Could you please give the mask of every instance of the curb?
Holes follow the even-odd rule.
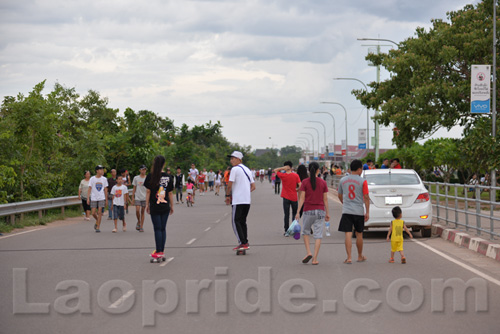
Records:
[[[456,244],[457,246],[467,248],[472,251],[483,255],[493,259],[500,262],[500,244],[493,243],[484,239],[477,237],[473,237],[466,233],[464,233],[458,230],[447,228],[441,225],[437,224],[432,224],[432,234],[438,236],[443,239]]]

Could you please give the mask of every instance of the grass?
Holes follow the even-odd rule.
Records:
[[[16,216],[16,220],[15,224],[11,224],[8,221],[9,217],[0,217],[0,233],[9,233],[14,229],[25,228],[23,227],[45,225],[49,223],[71,217],[77,217],[82,215],[82,209],[78,206],[72,206],[70,207],[66,207],[64,217],[61,213],[61,209],[51,209],[46,211],[41,219],[38,216],[38,212],[33,212],[24,214],[23,220],[20,220],[20,215]]]
[[[457,187],[457,197],[462,198],[457,200],[459,204],[465,204],[465,199],[463,199],[464,195],[463,191],[464,191],[463,187]],[[473,196],[476,192],[467,192],[468,207],[475,207],[475,204]],[[490,201],[490,192],[485,192],[480,193],[480,199],[486,201]],[[439,194],[444,196],[442,198],[440,195],[440,202],[445,202],[445,186],[440,186]],[[455,188],[450,186],[448,190],[448,196],[455,196]],[[436,185],[430,185],[429,192],[436,193]],[[489,209],[489,205],[485,204],[481,204],[482,209]],[[448,198],[450,204],[456,200]],[[436,199],[436,195],[430,195],[435,201]],[[498,210],[499,208],[495,206],[494,210]],[[497,194],[497,202],[498,200],[498,192]]]

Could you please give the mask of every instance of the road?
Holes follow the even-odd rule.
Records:
[[[281,200],[266,182],[258,182],[248,219],[250,249],[245,256],[237,256],[231,249],[236,245],[230,219],[230,207],[223,204],[223,197],[197,195],[196,206],[175,205],[175,214],[168,219],[166,261],[162,264],[150,264],[148,256],[154,244],[150,217],[146,216],[145,233],[136,232],[133,211],[127,216],[128,232],[111,233],[112,222],[104,220],[100,235],[93,232],[93,222],[86,222],[78,218],[67,224],[45,227],[25,233],[0,238],[0,333],[137,333],[141,332],[184,333],[236,333],[241,332],[264,333],[455,333],[460,332],[497,333],[500,326],[500,265],[495,261],[456,247],[438,238],[406,240],[404,245],[408,264],[388,264],[390,244],[385,241],[385,231],[365,233],[365,252],[368,262],[345,265],[344,234],[337,232],[323,239],[318,266],[301,264],[305,251],[302,241],[283,237]],[[342,207],[333,194],[330,198],[332,229],[336,232]],[[455,287],[443,289],[446,283]],[[465,293],[459,290],[469,284]]]

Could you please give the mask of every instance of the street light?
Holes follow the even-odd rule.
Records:
[[[320,102],[323,104],[333,104],[341,106],[344,110],[345,114],[345,123],[346,141],[346,166],[347,168],[348,158],[348,132],[347,115],[347,111],[345,107],[341,104],[336,102]]]
[[[297,137],[297,139],[301,139],[306,141],[307,143],[307,148],[311,147],[309,138],[305,137]]]
[[[333,115],[329,112],[314,112],[312,113],[319,114],[327,114],[332,118],[333,124],[333,145],[334,143],[333,152],[335,156],[336,137],[336,132],[335,127],[336,127],[335,123],[335,119]]]
[[[302,134],[306,134],[311,136],[312,142],[312,149],[314,155],[314,136],[310,133],[299,133]]]
[[[393,41],[388,39],[371,38],[359,38],[356,40],[363,41],[384,41],[389,42],[395,44],[399,49],[399,43]]]
[[[358,79],[354,78],[333,78],[333,80],[351,80],[356,81],[360,83],[365,87],[365,91],[368,92],[367,85],[362,81]],[[369,153],[369,143],[370,139],[369,132],[369,110],[367,107],[367,149]],[[378,157],[378,139],[376,135],[375,152]]]
[[[324,139],[325,149],[327,153],[328,151],[328,149],[326,141],[326,129],[325,125],[321,122],[317,121],[307,121],[310,123],[317,123],[322,125],[324,130]],[[318,140],[319,142],[319,139]]]
[[[318,143],[318,155],[320,152],[320,139],[319,139],[320,137],[319,132],[316,128],[312,127],[304,127],[304,129],[312,129],[316,131],[318,140],[317,145]]]
[[[298,139],[295,143],[297,146],[298,144],[300,148],[305,151],[305,150],[307,146],[305,142],[301,141],[298,141]]]

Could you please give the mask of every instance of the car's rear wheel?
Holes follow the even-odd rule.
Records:
[[[422,228],[420,232],[421,232],[421,236],[424,238],[428,238],[431,237],[432,229],[429,228],[429,229]]]

